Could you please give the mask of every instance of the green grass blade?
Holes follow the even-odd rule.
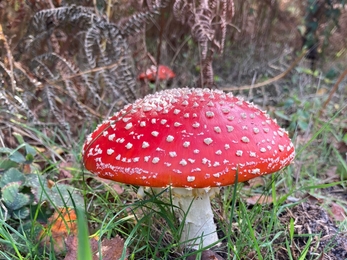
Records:
[[[77,257],[78,255],[78,260],[91,260],[93,259],[92,255],[91,246],[90,248],[88,229],[86,216],[82,210],[78,208],[76,208],[77,217],[78,237],[78,252]]]

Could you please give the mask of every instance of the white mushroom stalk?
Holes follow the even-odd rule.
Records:
[[[179,217],[180,222],[184,224],[180,241],[182,243],[186,246],[197,249],[212,245],[218,243],[218,238],[213,217],[213,212],[211,207],[210,198],[212,198],[219,192],[219,188],[214,187],[210,189],[206,188],[194,189],[189,190],[184,188],[172,188],[172,193],[174,197],[173,204],[179,208],[177,212]]]

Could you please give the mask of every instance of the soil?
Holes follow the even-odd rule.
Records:
[[[275,260],[288,260],[290,254],[293,259],[308,259],[331,260],[342,260],[347,259],[347,232],[341,232],[329,214],[319,205],[309,201],[294,205],[285,209],[283,213],[279,216],[279,220],[282,225],[288,227],[287,237],[282,236],[282,235],[273,242],[273,250],[275,252]],[[220,247],[214,248],[213,252],[209,250],[205,251],[207,253],[202,255],[200,259],[205,260],[211,259],[216,260],[221,260],[226,259],[226,242]],[[294,222],[294,235],[290,247],[290,251],[289,253],[286,244],[286,240],[289,241],[289,224],[292,218]],[[241,260],[256,260],[258,257],[255,251],[251,251]],[[304,256],[305,249],[308,252],[304,258],[299,258]],[[263,256],[264,258],[267,252],[264,252]],[[308,242],[310,246],[306,246]]]
[[[279,218],[282,223],[289,226],[290,219],[294,220],[295,233],[291,248],[292,254],[294,259],[297,259],[304,250],[309,240],[312,239],[310,246],[309,246],[307,255],[305,259],[324,259],[335,260],[347,259],[347,234],[344,232],[340,232],[338,228],[325,210],[318,205],[307,203],[301,203],[291,208],[287,208],[286,210]],[[288,259],[288,251],[285,249],[279,251],[278,259]]]

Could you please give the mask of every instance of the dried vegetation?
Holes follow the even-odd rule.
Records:
[[[171,84],[177,87],[184,85],[210,87],[214,85],[214,71],[212,61],[215,55],[223,53],[225,42],[244,44],[251,41],[261,48],[266,44],[270,44],[276,35],[275,31],[291,23],[285,14],[279,7],[265,1],[259,5],[249,1],[242,4],[231,1],[189,1],[185,0],[169,1],[117,1],[112,6],[105,3],[95,6],[85,1],[76,6],[68,1],[29,1],[14,0],[1,3],[1,59],[0,68],[2,81],[0,92],[1,104],[6,108],[1,115],[4,119],[29,122],[39,128],[58,127],[70,136],[77,134],[85,122],[97,121],[137,98],[153,91],[153,87],[136,82],[136,75],[153,64],[168,63],[181,75]],[[273,15],[281,21],[274,26]],[[157,83],[155,89],[166,87]],[[254,10],[255,14],[250,15],[248,10]],[[194,62],[187,64],[190,59]],[[185,70],[186,64],[190,69]]]

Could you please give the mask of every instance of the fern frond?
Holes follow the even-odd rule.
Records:
[[[33,59],[30,65],[31,68],[35,68],[36,73],[37,77],[43,77],[49,80],[57,80],[62,77],[77,74],[79,71],[77,67],[73,64],[61,56],[55,53],[45,53]]]
[[[32,122],[37,122],[36,116],[34,114],[23,99],[17,95],[5,90],[6,89],[2,88],[0,90],[0,101],[1,107],[8,111],[13,115],[17,115],[21,114],[21,117],[25,117],[27,121]]]
[[[17,114],[18,112],[17,108],[16,108],[8,98],[8,97],[3,89],[0,89],[0,106],[4,111],[8,111],[11,114]]]
[[[55,118],[69,136],[73,135],[72,134],[70,130],[70,124],[64,119],[62,111],[60,111],[56,103],[55,98],[57,97],[54,91],[54,87],[48,84],[47,84],[45,88],[46,97],[47,99],[50,110],[50,111],[54,116]]]
[[[84,51],[90,68],[95,68],[96,66],[96,53],[95,46],[100,46],[100,40],[99,38],[101,33],[97,25],[92,25],[90,29],[87,30],[84,43]]]
[[[160,9],[164,8],[169,4],[170,0],[162,0],[154,1],[154,5],[153,2],[148,0],[147,3],[149,9],[150,10],[137,13],[128,18],[124,24],[119,24],[120,29],[121,29],[124,36],[127,37],[133,35],[134,35],[142,30],[143,30],[144,26],[143,25],[151,21],[154,17],[155,16],[160,14]]]
[[[187,19],[187,15],[189,11],[192,8],[191,4],[188,4],[187,0],[176,0],[173,5],[173,13],[176,19],[182,23],[182,24],[186,22]]]
[[[100,106],[101,104],[106,107],[109,108],[109,106],[110,106],[108,102],[104,101],[98,92],[100,90],[98,82],[98,71],[94,76],[89,73],[83,73],[81,76],[83,83],[86,87],[91,93],[90,92],[91,100],[92,104],[93,104],[96,106]]]
[[[48,55],[44,55],[34,58],[32,61],[29,65],[29,69],[30,67],[32,71],[38,78],[45,79],[54,80],[58,79],[60,75],[54,75],[54,74],[50,68],[46,65],[44,61],[47,56]]]
[[[201,65],[203,68],[202,77],[200,81],[203,86],[206,83],[209,87],[213,82],[213,77],[212,60],[210,60],[211,55],[216,51],[221,53],[223,50],[226,36],[227,26],[231,21],[234,11],[234,4],[233,0],[175,0],[173,7],[173,13],[177,20],[181,21],[181,23],[188,23],[191,29],[191,33],[193,37],[199,44],[201,56]]]
[[[70,80],[64,80],[64,85],[72,101],[72,102],[76,104],[78,108],[78,110],[82,112],[88,121],[92,120],[92,116],[88,111],[85,106],[79,100],[78,95],[74,87],[76,85]]]
[[[212,86],[214,82],[214,75],[212,63],[213,51],[213,49],[210,49],[209,56],[204,60],[203,65],[202,72],[204,76],[202,84],[203,86],[212,87]]]
[[[52,53],[52,57],[56,58],[55,59],[55,64],[57,71],[59,71],[61,75],[65,76],[68,75],[74,75],[79,73],[79,70],[77,66],[73,63],[61,56],[55,53]]]
[[[62,25],[77,26],[80,28],[86,28],[97,21],[98,17],[93,13],[93,9],[81,6],[71,5],[73,6],[62,7],[53,9],[43,10],[35,14],[30,23],[29,33],[39,33],[45,31],[47,31],[51,29]]]
[[[59,8],[40,11],[31,19],[25,39],[21,42],[21,50],[18,54],[17,60],[23,65],[24,74],[27,68],[34,79],[42,84],[38,88],[26,79],[24,86],[25,103],[34,106],[39,99],[52,116],[46,120],[60,125],[70,132],[69,123],[72,117],[79,116],[87,117],[91,123],[93,117],[97,117],[113,108],[117,110],[125,104],[133,101],[137,98],[134,66],[131,52],[124,34],[116,24],[110,22],[105,18],[94,13],[95,9],[78,6],[67,6]],[[148,12],[154,15],[156,8]],[[70,51],[71,45],[77,52]],[[132,22],[128,23],[129,29]],[[62,34],[66,37],[58,37]],[[161,2],[166,4],[167,0]],[[36,100],[36,95],[40,95]],[[145,13],[142,17],[146,17]]]
[[[137,13],[135,14],[127,20],[127,21],[122,27],[122,31],[125,36],[133,35],[141,31],[144,27],[143,25],[147,23],[154,17],[154,15],[160,14],[159,13],[156,7],[156,9],[153,10],[155,11],[149,11],[142,13]]]
[[[202,49],[201,51],[202,55],[202,58],[205,59],[207,55],[208,46],[208,42],[210,42],[213,40],[215,32],[212,28],[212,12],[208,9],[197,9],[196,12],[192,18],[192,24],[191,28],[193,37],[198,41]]]

